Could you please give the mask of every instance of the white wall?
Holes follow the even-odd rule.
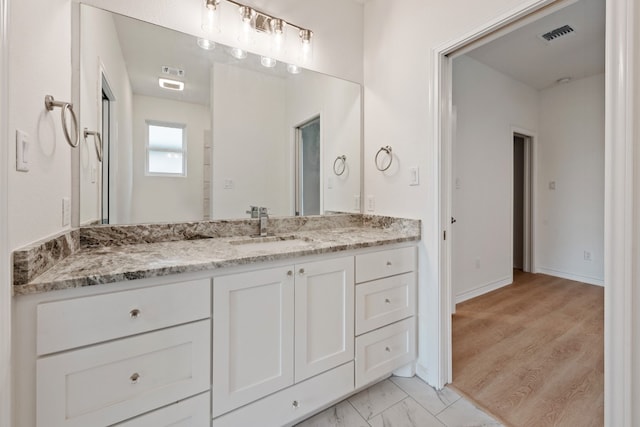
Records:
[[[203,219],[203,157],[205,141],[205,132],[210,131],[211,115],[208,106],[139,95],[133,95],[133,183],[131,217],[131,223],[198,221]],[[186,177],[146,176],[146,120],[185,124],[187,132],[187,158],[186,169],[187,173]]]
[[[423,220],[419,278],[419,374],[433,384],[438,384],[440,360],[439,344],[444,337],[440,337],[441,302],[438,252],[441,235],[439,224],[438,142],[433,135],[434,123],[430,122],[434,115],[430,101],[434,88],[435,77],[432,61],[432,50],[453,39],[459,39],[489,22],[521,5],[532,4],[530,0],[485,0],[478,2],[459,0],[437,0],[428,2],[421,0],[368,0],[365,4],[364,44],[365,124],[365,148],[364,153],[365,195],[375,196],[375,213],[416,218]],[[376,171],[373,159],[380,146],[392,145],[398,166],[393,174]],[[421,185],[409,186],[409,166],[419,166]]]
[[[287,80],[287,126],[292,144],[294,140],[294,128],[302,123],[319,114],[321,115],[322,177],[322,207],[324,211],[360,212],[354,201],[354,197],[360,195],[361,163],[360,159],[361,131],[361,87],[351,82],[332,78],[321,74],[303,73]],[[343,154],[347,158],[345,172],[338,177],[333,170],[334,160]]]
[[[457,125],[453,150],[453,178],[454,182],[452,214],[458,220],[452,228],[452,286],[457,303],[512,282],[512,265],[513,239],[512,217],[513,145],[512,126],[536,132],[538,125],[538,91],[503,74],[467,56],[461,56],[453,60],[453,103],[457,112]]]
[[[217,219],[246,217],[250,205],[267,207],[272,216],[290,215],[293,210],[290,187],[292,173],[290,168],[291,154],[286,122],[286,83],[283,78],[267,75],[260,72],[224,64],[215,64],[213,70],[213,170],[212,193],[212,217]],[[224,189],[225,180],[233,181],[233,188]]]
[[[112,180],[110,187],[110,223],[129,222],[131,208],[132,176],[131,163],[132,145],[132,90],[118,38],[111,14],[95,8],[81,7],[80,97],[79,116],[83,129],[102,131],[102,116],[101,73],[105,74],[116,100],[112,104],[113,133],[110,140]],[[98,162],[93,138],[89,137],[86,144],[82,141],[80,147],[80,224],[90,223],[101,219],[101,210],[102,164]]]
[[[600,285],[604,283],[604,127],[605,87],[603,74],[559,85],[540,91],[540,118],[538,154],[538,185],[536,237],[536,270],[541,272]],[[591,262],[584,259],[584,251],[591,252]],[[548,184],[553,180],[556,184],[556,190],[550,190]]]

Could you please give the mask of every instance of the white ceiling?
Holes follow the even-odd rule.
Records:
[[[505,35],[466,54],[498,71],[539,90],[555,85],[557,80],[566,77],[577,79],[603,73],[605,69],[605,0],[582,0]],[[549,42],[544,40],[539,36],[568,23],[576,32]]]

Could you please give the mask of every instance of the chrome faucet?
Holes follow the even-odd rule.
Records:
[[[261,209],[257,206],[250,206],[250,210],[247,210],[246,213],[251,215],[251,218],[258,218],[259,216],[259,209]]]
[[[267,236],[267,227],[268,215],[267,208],[265,207],[260,207],[259,210],[259,222],[260,236],[263,237]]]

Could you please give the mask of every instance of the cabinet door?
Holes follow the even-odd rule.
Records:
[[[213,325],[213,416],[217,416],[293,384],[293,350],[294,294],[293,267],[283,267],[249,272],[214,278]]]
[[[295,380],[298,382],[352,360],[354,355],[354,265],[353,256],[336,259],[296,265],[295,298],[296,313],[295,326]]]

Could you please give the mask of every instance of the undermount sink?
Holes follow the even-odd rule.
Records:
[[[273,235],[275,236],[254,237],[238,240],[229,241],[230,244],[238,247],[238,249],[253,250],[272,250],[308,246],[313,240],[308,238],[292,235]]]

